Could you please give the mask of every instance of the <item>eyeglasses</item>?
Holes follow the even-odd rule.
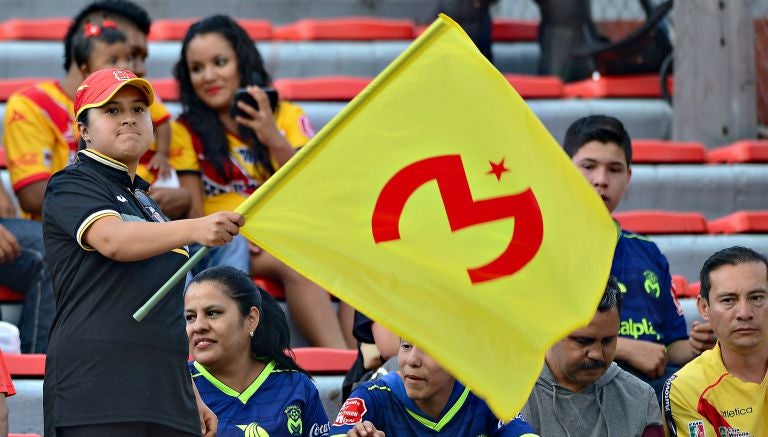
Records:
[[[166,222],[167,220],[153,204],[150,200],[149,196],[144,191],[136,189],[138,190],[133,190],[133,196],[137,199],[144,209],[154,222]]]

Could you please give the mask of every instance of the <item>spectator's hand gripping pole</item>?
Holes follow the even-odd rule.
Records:
[[[188,272],[207,254],[210,249],[209,247],[203,247],[194,254],[166,283],[143,305],[133,314],[133,318],[140,323],[146,316],[157,304],[179,281],[183,279]]]

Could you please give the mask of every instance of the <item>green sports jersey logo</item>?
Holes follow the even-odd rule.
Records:
[[[646,270],[642,273],[645,279],[644,284],[645,291],[649,294],[653,296],[658,299],[660,295],[660,287],[657,275],[653,272],[649,270]]]
[[[286,425],[290,436],[302,436],[303,429],[302,414],[301,409],[298,405],[292,404],[285,408],[284,412],[287,417],[287,423]]]

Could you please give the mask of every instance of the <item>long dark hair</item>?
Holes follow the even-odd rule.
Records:
[[[239,86],[255,85],[265,87],[271,85],[271,79],[265,68],[261,54],[244,29],[228,16],[222,15],[213,15],[194,23],[188,30],[182,42],[180,58],[174,68],[174,74],[179,86],[182,108],[182,112],[179,117],[199,138],[202,143],[206,160],[211,163],[218,173],[226,179],[230,178],[229,167],[225,165],[229,158],[229,147],[226,136],[226,129],[215,111],[203,103],[194,92],[187,62],[187,52],[190,41],[196,36],[211,33],[219,34],[228,42],[235,52],[240,80]],[[246,135],[240,131],[241,137],[251,139],[251,149],[256,161],[271,169],[268,151],[258,140],[255,135]]]
[[[197,274],[189,284],[211,281],[221,285],[220,289],[236,303],[243,318],[247,317],[252,307],[258,308],[260,312],[260,318],[258,326],[251,340],[251,357],[259,361],[268,362],[274,360],[277,368],[285,370],[293,370],[308,374],[295,361],[293,352],[290,348],[290,330],[285,315],[276,300],[264,290],[254,284],[253,280],[245,272],[230,266],[220,266],[207,269]]]

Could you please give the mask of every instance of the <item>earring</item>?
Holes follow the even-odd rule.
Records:
[[[254,335],[254,331],[250,331],[249,334],[250,337],[253,337]]]

